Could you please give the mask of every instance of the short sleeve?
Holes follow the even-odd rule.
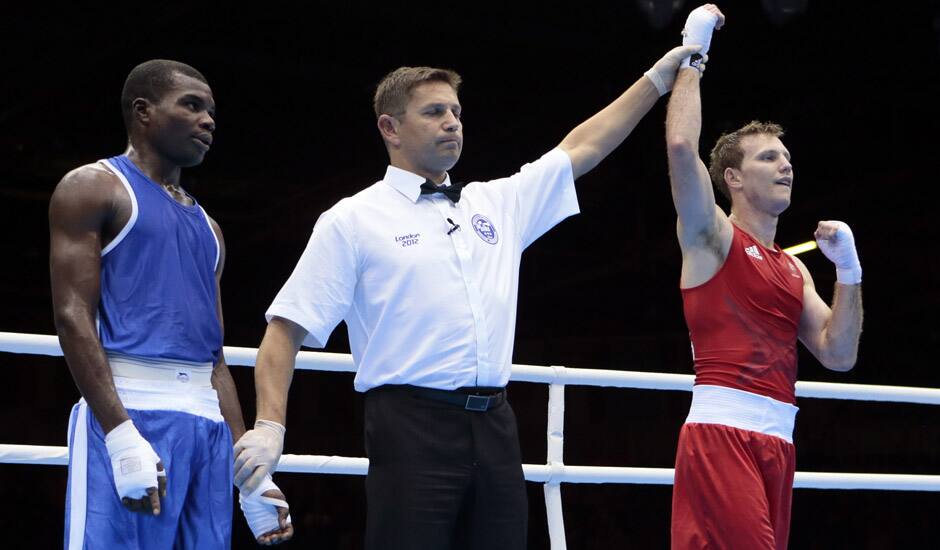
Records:
[[[570,157],[561,149],[555,148],[534,162],[524,165],[517,174],[509,178],[510,182],[514,187],[516,198],[516,214],[519,225],[523,247],[527,247],[538,238],[562,220],[580,212],[575,189]]]
[[[289,278],[283,286],[266,312],[268,322],[275,316],[287,319],[303,327],[308,333],[303,344],[310,347],[324,347],[334,328],[346,316],[353,301],[358,277],[358,263],[356,251],[349,234],[343,230],[343,225],[333,208],[323,214],[317,222],[305,249]]]

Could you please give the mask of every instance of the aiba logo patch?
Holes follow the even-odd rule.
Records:
[[[485,242],[494,246],[498,241],[498,234],[496,229],[490,220],[481,214],[475,214],[471,220],[471,225],[478,236]]]

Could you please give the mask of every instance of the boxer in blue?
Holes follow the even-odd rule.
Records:
[[[230,548],[232,519],[232,441],[245,431],[235,387],[222,354],[223,330],[219,285],[226,255],[221,229],[180,185],[181,168],[199,165],[213,142],[215,103],[205,77],[189,65],[167,60],[150,60],[131,70],[120,98],[129,144],[125,154],[74,169],[60,181],[50,201],[50,264],[55,323],[67,363],[83,397],[73,409],[69,425],[69,473],[64,548],[203,549]],[[293,533],[284,496],[269,479],[257,491],[241,496],[242,508],[259,544],[270,544],[289,539]]]

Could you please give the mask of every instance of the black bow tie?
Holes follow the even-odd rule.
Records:
[[[441,193],[444,195],[454,203],[459,202],[461,191],[465,184],[461,183],[454,183],[449,186],[438,186],[430,180],[427,180],[420,186],[422,195],[437,193]]]

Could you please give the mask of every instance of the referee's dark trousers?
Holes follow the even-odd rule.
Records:
[[[527,499],[522,467],[516,418],[505,397],[505,391],[497,388],[467,388],[450,392],[407,386],[386,385],[367,391],[365,398],[365,444],[370,463],[366,481],[367,505],[366,550],[525,550],[527,531]]]

